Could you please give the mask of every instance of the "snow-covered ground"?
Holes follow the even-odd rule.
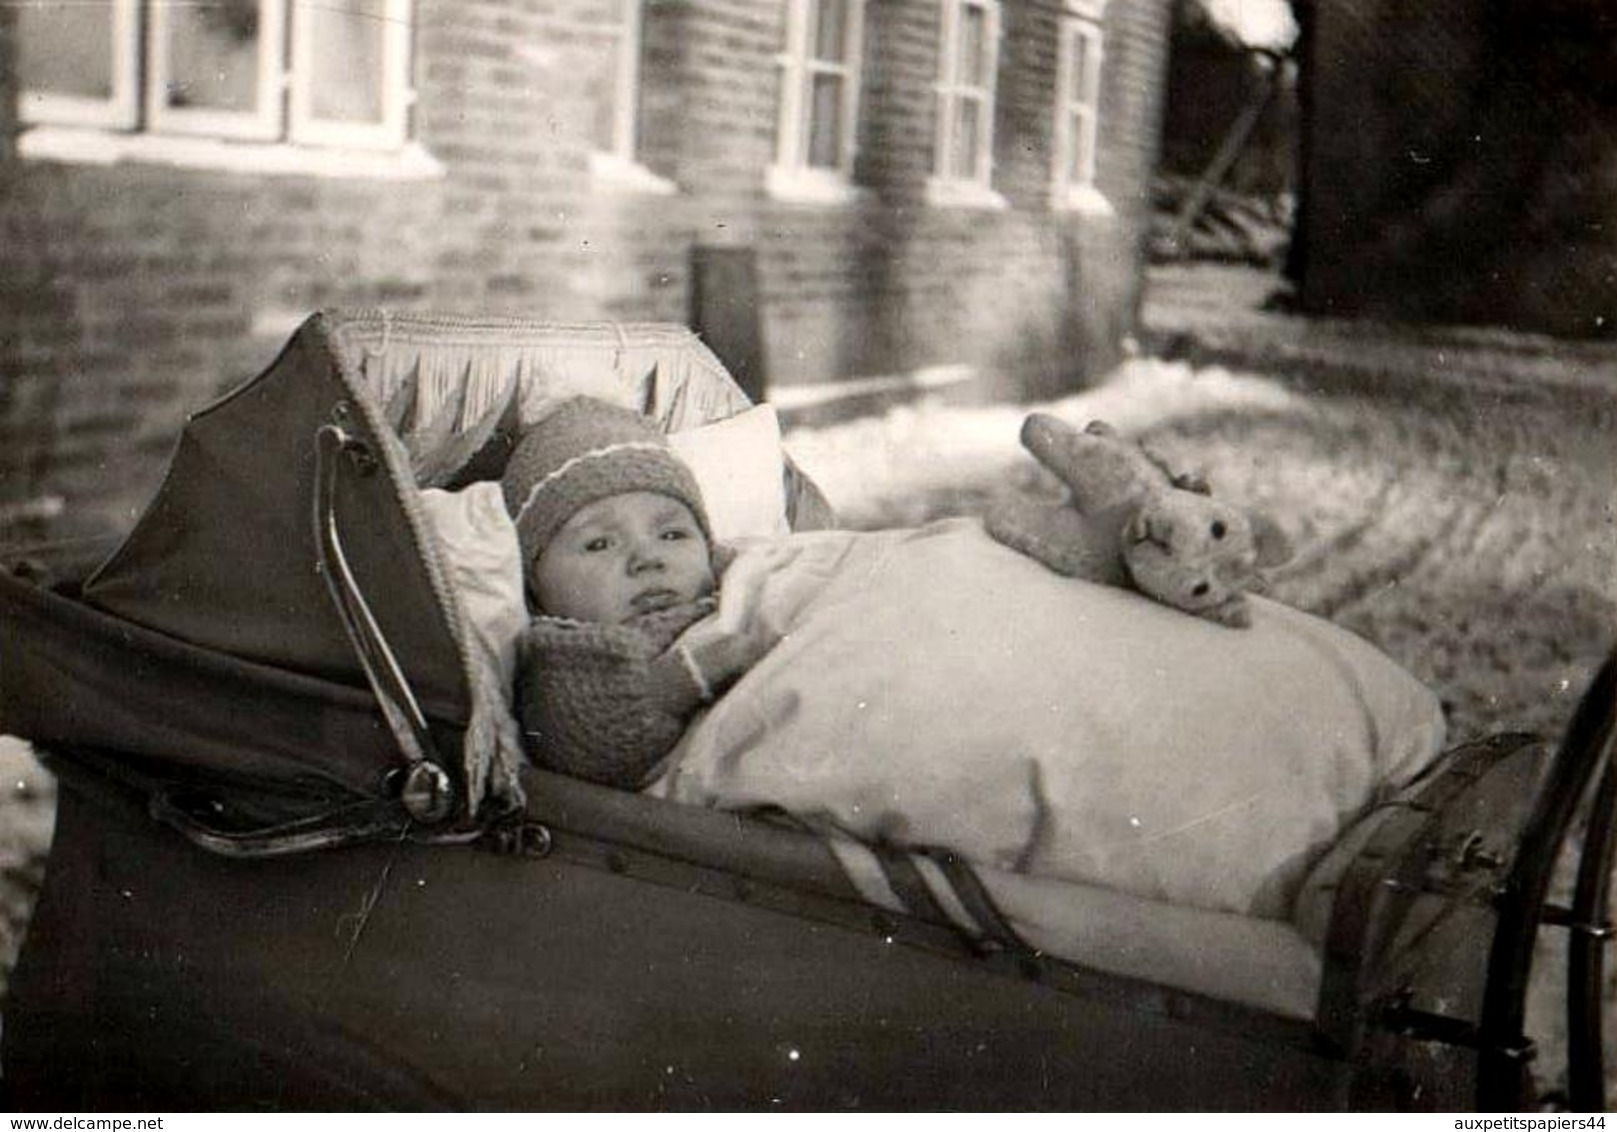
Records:
[[[55,781],[39,766],[27,745],[12,737],[0,736],[0,994],[5,990],[7,972],[14,959],[30,908],[43,876],[44,860],[54,818]]]
[[[1038,409],[1080,425],[1100,418],[1131,435],[1219,409],[1284,411],[1300,409],[1304,399],[1270,378],[1149,358],[1126,360],[1100,387],[1036,406],[958,406],[931,399],[840,424],[787,430],[784,443],[795,461],[824,492],[842,520],[857,527],[901,524],[906,508],[923,506],[940,492],[985,486],[1029,469],[1017,436],[1026,413]]]

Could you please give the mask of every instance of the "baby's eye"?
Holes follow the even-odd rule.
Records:
[[[1227,528],[1225,524],[1222,520],[1215,520],[1211,525],[1211,531],[1212,537],[1216,540],[1223,539],[1227,532]]]
[[[681,541],[691,537],[689,531],[683,528],[670,528],[664,530],[661,534],[661,538],[666,541]]]
[[[610,548],[611,544],[611,540],[606,536],[596,536],[589,539],[584,543],[583,548],[587,553],[598,553],[603,552]]]

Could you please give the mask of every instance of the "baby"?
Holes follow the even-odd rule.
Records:
[[[698,484],[652,423],[634,412],[593,398],[578,397],[562,402],[528,429],[511,455],[501,483],[505,502],[518,530],[530,606],[537,611],[518,648],[517,711],[528,756],[541,766],[608,785],[637,790],[651,779],[695,712],[743,673],[776,643],[763,625],[704,635],[696,644],[679,638],[716,609],[715,592],[726,554],[714,545]]]

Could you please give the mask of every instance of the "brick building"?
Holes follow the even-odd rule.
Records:
[[[376,306],[578,319],[690,320],[699,262],[730,266],[729,319],[753,326],[772,397],[791,405],[837,390],[902,387],[905,375],[980,379],[961,389],[1032,398],[1075,387],[1112,364],[1136,313],[1171,0],[365,0],[339,7],[296,0],[244,0],[193,6],[114,0],[103,5],[0,5],[0,546],[121,530],[152,492],[184,414],[264,366],[296,323],[315,307]]]

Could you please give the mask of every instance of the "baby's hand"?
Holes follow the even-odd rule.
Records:
[[[711,691],[716,692],[731,683],[753,667],[781,640],[782,634],[763,619],[755,616],[736,619],[726,618],[722,612],[695,624],[680,638],[675,647],[684,649],[701,672]]]

